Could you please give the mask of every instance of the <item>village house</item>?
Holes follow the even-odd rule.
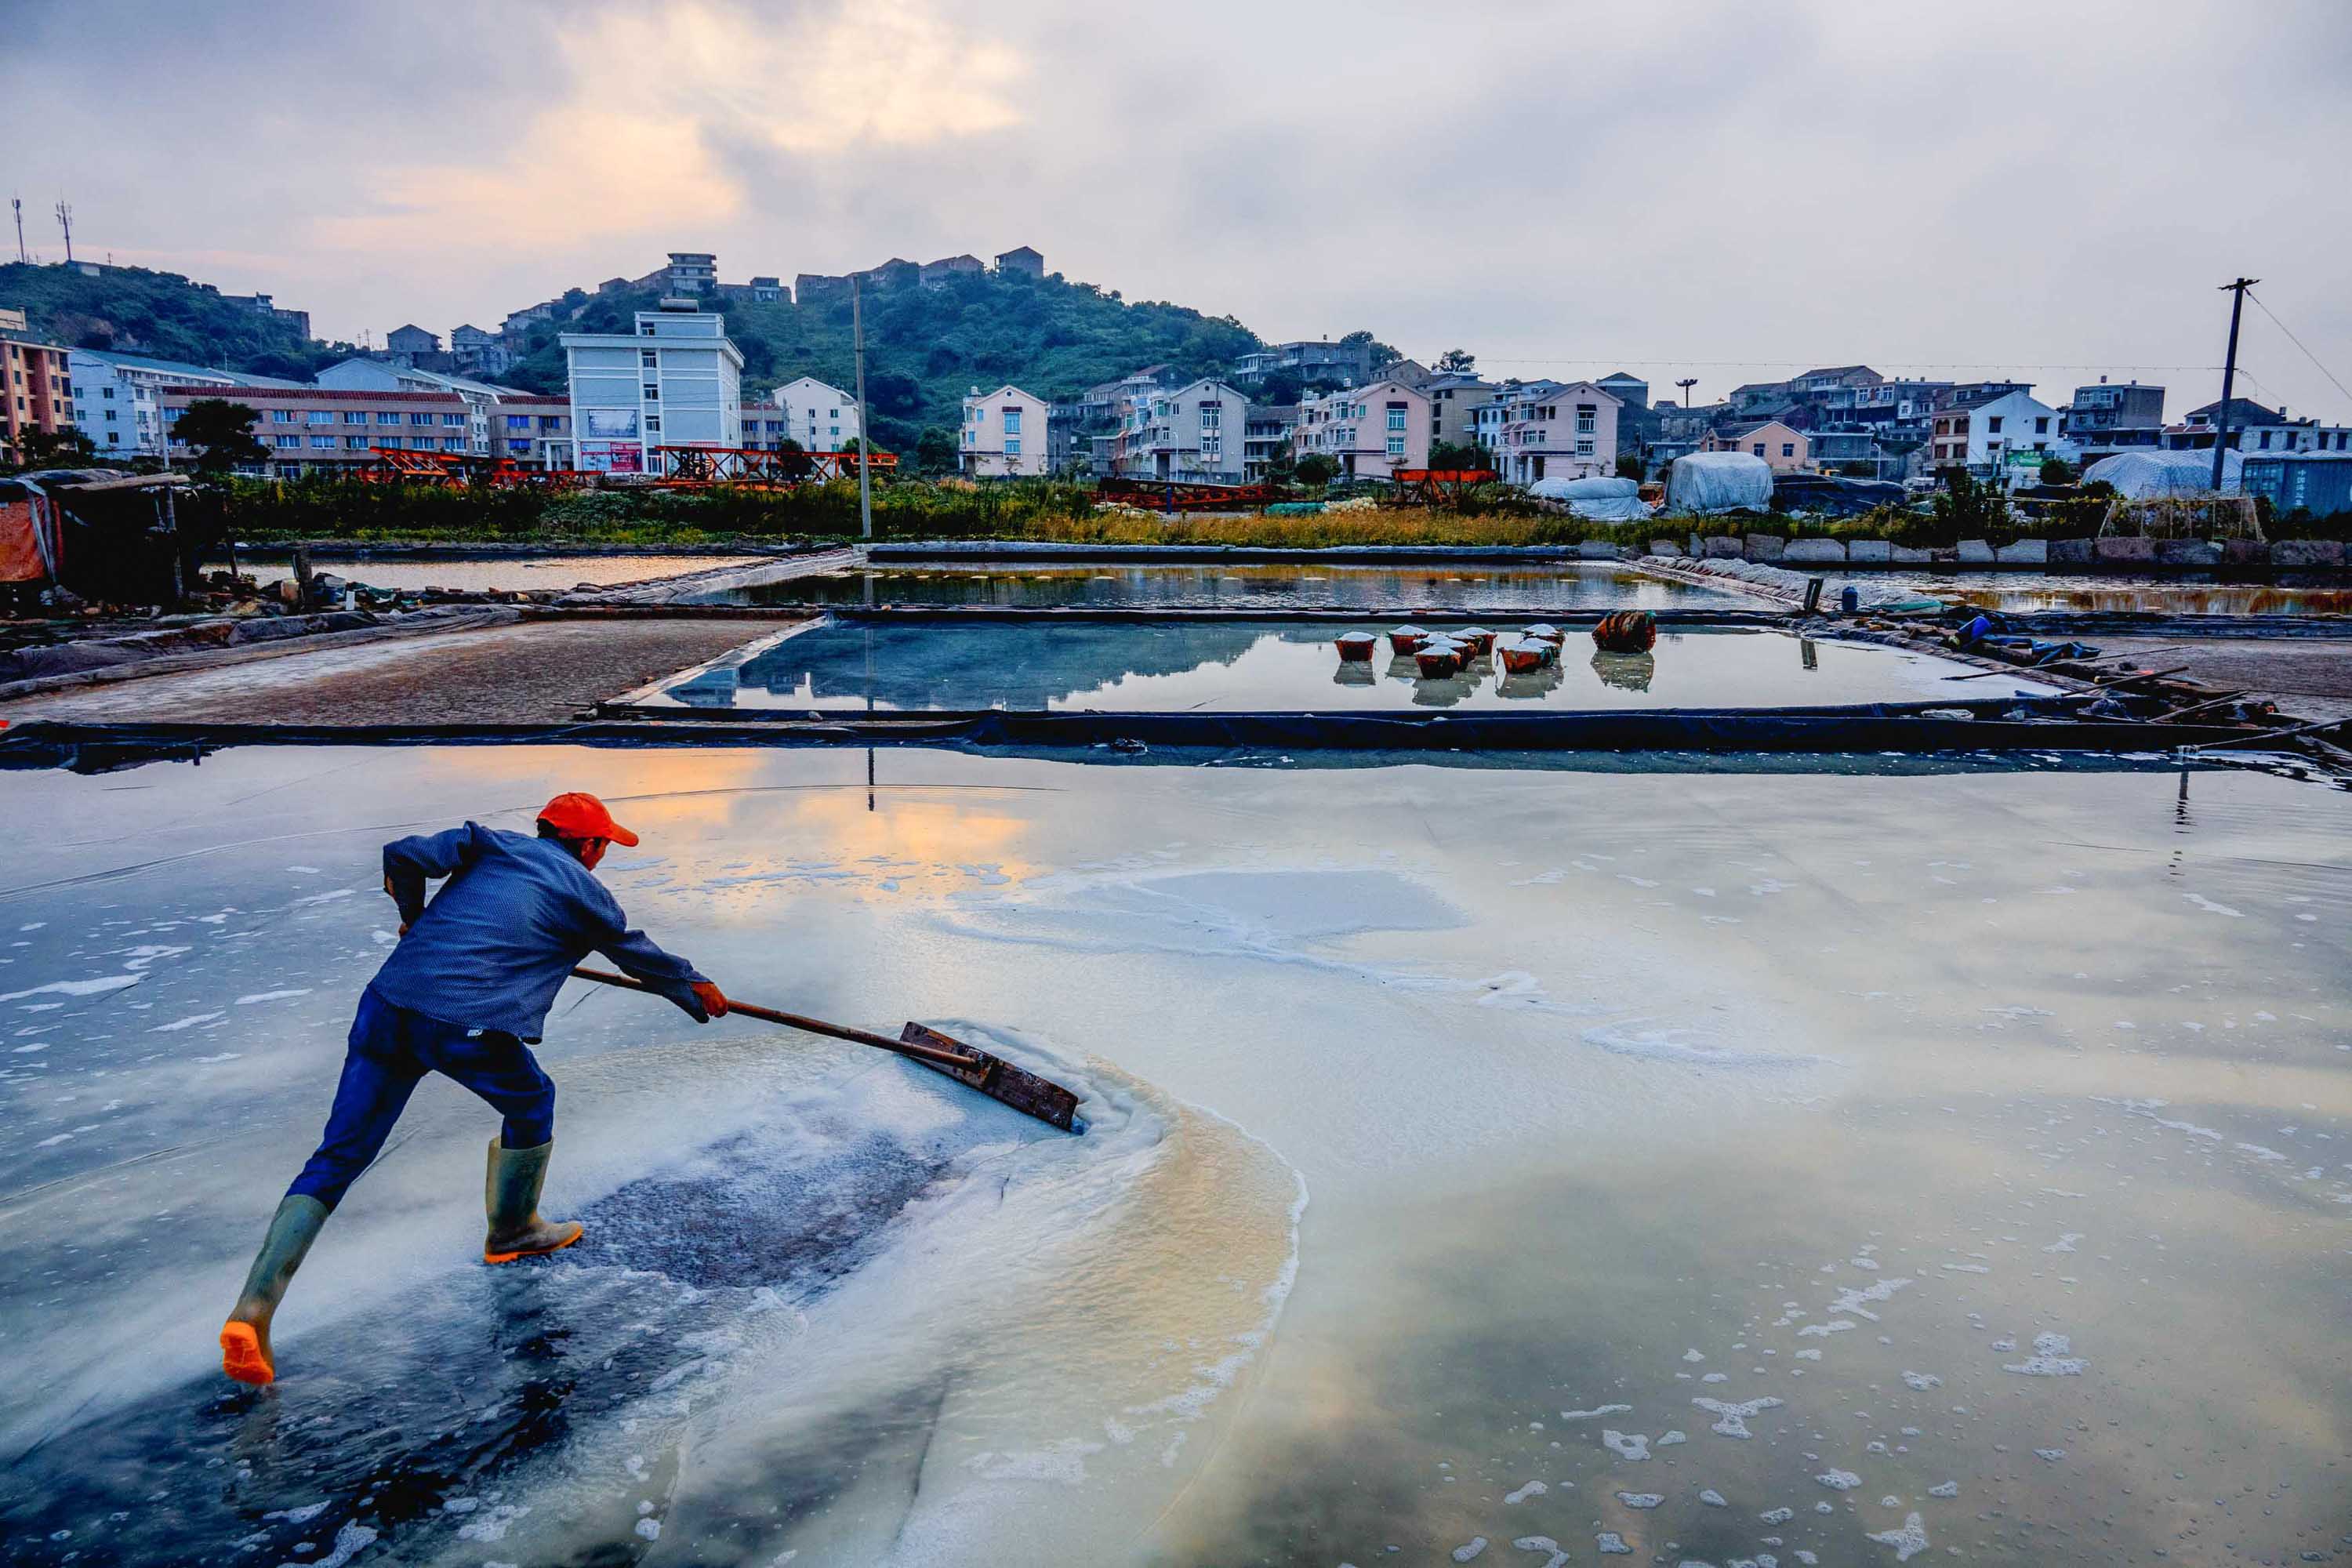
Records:
[[[1431,404],[1419,390],[1385,379],[1360,387],[1349,387],[1302,400],[1294,437],[1294,454],[1299,460],[1315,454],[1332,459],[1343,479],[1389,479],[1396,470],[1427,468],[1431,437]]]

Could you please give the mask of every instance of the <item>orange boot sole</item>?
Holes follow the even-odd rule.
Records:
[[[490,1265],[508,1263],[527,1258],[546,1256],[574,1244],[584,1236],[584,1227],[575,1224],[570,1235],[565,1239],[547,1247],[499,1252],[484,1251],[484,1263]]]
[[[274,1366],[261,1347],[259,1335],[251,1324],[231,1321],[225,1325],[219,1337],[223,1356],[223,1371],[229,1378],[253,1386],[266,1386],[274,1381]]]

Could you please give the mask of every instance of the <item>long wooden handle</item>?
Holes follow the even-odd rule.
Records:
[[[730,997],[728,1003],[730,1012],[917,1058],[935,1064],[971,1071],[984,1061],[976,1054],[961,1054],[740,1001]],[[621,988],[658,994],[649,984],[622,974],[577,966],[571,972],[576,977]]]

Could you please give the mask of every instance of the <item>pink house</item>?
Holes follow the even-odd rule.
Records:
[[[1317,454],[1333,459],[1342,478],[1387,479],[1398,469],[1427,468],[1432,433],[1431,403],[1426,394],[1394,380],[1384,380],[1303,399],[1292,442],[1297,458]]]
[[[1495,457],[1499,472],[1509,482],[1524,486],[1544,479],[1612,476],[1615,471],[1621,400],[1591,381],[1582,381],[1555,387],[1536,386],[1521,391],[1506,390],[1499,399],[1505,404]]]

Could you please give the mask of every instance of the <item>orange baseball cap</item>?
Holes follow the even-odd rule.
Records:
[[[581,839],[605,839],[627,847],[636,847],[640,842],[637,835],[616,823],[603,802],[592,794],[571,792],[555,795],[541,810],[537,819],[547,824],[564,837]]]

